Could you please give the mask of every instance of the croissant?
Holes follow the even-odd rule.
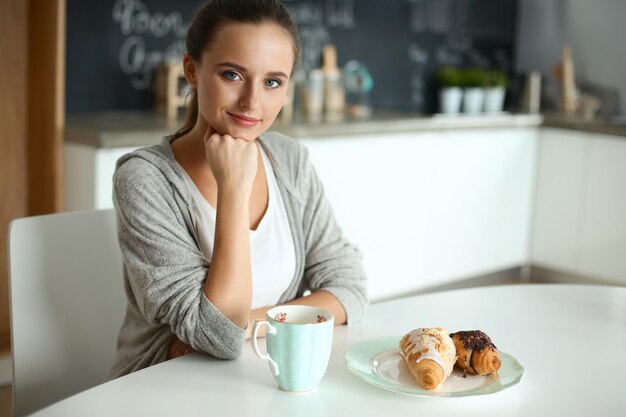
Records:
[[[489,337],[483,332],[479,330],[474,330],[470,331],[461,331],[450,334],[455,346],[458,357],[456,365],[471,374],[486,375],[498,371],[501,365],[497,349]]]
[[[438,387],[452,372],[456,357],[456,353],[454,344],[448,334],[448,330],[441,328],[419,328],[408,333],[400,340],[400,351],[405,360],[410,371],[420,385],[427,390],[432,390]]]

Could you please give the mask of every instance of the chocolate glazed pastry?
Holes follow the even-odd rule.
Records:
[[[456,365],[468,373],[480,375],[486,375],[496,371],[500,368],[501,364],[496,347],[487,334],[479,330],[473,330],[471,331],[461,331],[450,334],[455,346],[458,357],[456,363]]]

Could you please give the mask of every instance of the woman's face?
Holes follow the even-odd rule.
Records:
[[[294,64],[294,54],[291,40],[287,32],[274,23],[252,24],[230,23],[221,28],[210,46],[204,52],[200,63],[192,61],[187,55],[185,59],[185,68],[188,80],[197,88],[199,111],[199,123],[205,121],[220,134],[227,134],[233,137],[252,141],[268,129],[275,119],[285,101],[290,74]],[[193,76],[188,75],[191,68]]]

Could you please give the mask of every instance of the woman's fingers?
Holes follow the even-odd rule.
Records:
[[[216,180],[218,187],[225,186],[243,187],[245,189],[251,189],[256,174],[258,162],[258,150],[256,142],[251,142],[241,139],[234,138],[229,135],[221,135],[216,132],[207,137],[205,134],[205,148],[206,158]]]

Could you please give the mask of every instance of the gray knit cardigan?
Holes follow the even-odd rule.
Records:
[[[197,350],[221,359],[235,359],[241,354],[245,332],[220,312],[204,295],[203,288],[210,262],[203,256],[190,216],[191,199],[180,168],[173,155],[170,138],[165,138],[160,144],[139,149],[118,159],[113,181],[113,200],[117,215],[118,237],[124,265],[123,278],[128,302],[126,316],[119,334],[117,356],[109,377],[115,378],[166,360],[169,341],[175,336]],[[262,136],[258,141],[269,157],[285,206],[293,238],[296,260],[294,278],[279,299],[279,304],[301,296],[306,291],[324,290],[333,294],[345,308],[349,323],[359,320],[367,308],[367,285],[359,250],[346,239],[336,221],[319,179],[308,157],[308,151],[301,143],[272,131]]]

